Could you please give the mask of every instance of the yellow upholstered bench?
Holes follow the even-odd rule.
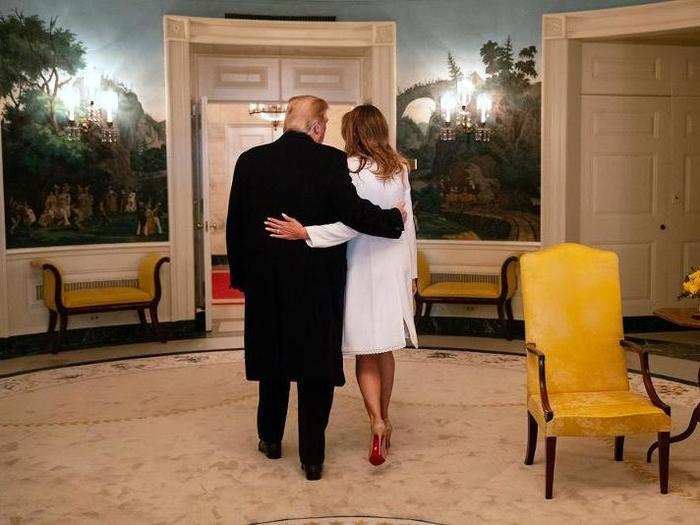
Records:
[[[496,306],[499,320],[505,325],[506,338],[510,341],[513,321],[512,299],[517,290],[517,272],[518,258],[514,256],[507,258],[502,265],[498,283],[478,282],[461,282],[457,281],[432,283],[429,267],[424,254],[418,251],[418,284],[415,298],[416,302],[416,313],[415,322],[417,326],[423,314],[423,307],[425,303],[425,318],[430,316],[432,304],[437,303],[478,304],[488,304]]]
[[[43,272],[43,300],[49,311],[49,323],[47,333],[50,339],[49,349],[54,353],[58,351],[60,342],[67,328],[69,315],[114,311],[137,310],[142,326],[146,326],[145,309],[149,310],[153,330],[162,342],[166,342],[166,337],[159,324],[157,310],[162,291],[160,276],[160,267],[171,259],[156,253],[144,256],[139,264],[138,287],[107,287],[71,290],[66,290],[62,269],[58,264],[46,259],[39,259],[32,261],[32,265]],[[55,328],[60,319],[60,330],[57,335]]]

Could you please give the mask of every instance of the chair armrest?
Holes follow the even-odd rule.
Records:
[[[504,262],[501,267],[500,278],[501,283],[499,300],[505,300],[513,295],[517,286],[517,275],[516,278],[512,288],[511,288],[508,277],[511,265],[519,264],[519,258],[516,256],[509,256]]]
[[[160,271],[163,264],[170,262],[170,257],[166,256],[162,256],[156,263],[154,269],[154,273],[155,293],[154,302],[158,303],[160,300],[162,292],[162,288],[160,276]]]
[[[52,274],[54,281],[54,295],[53,300],[55,309],[60,312],[64,311],[65,307],[62,300],[63,282],[61,272],[58,266],[45,259],[37,259],[30,262],[31,266],[44,272],[49,272]],[[43,276],[43,284],[45,288],[47,285],[47,277]],[[46,299],[46,290],[44,291],[44,297],[48,307],[51,308],[50,304]]]
[[[640,364],[644,385],[648,396],[653,404],[664,411],[667,415],[671,415],[671,408],[662,401],[658,395],[653,384],[649,368],[649,354],[647,350],[636,343],[622,338],[619,343],[623,349],[637,353],[640,360]]]
[[[536,347],[535,343],[526,343],[526,351],[534,356],[538,358],[539,384],[540,396],[544,414],[545,421],[549,422],[553,419],[554,414],[549,402],[546,382],[545,365],[545,354]]]

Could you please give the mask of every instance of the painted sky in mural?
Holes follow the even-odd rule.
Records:
[[[510,34],[515,48],[540,44],[540,19],[543,13],[600,8],[648,3],[652,0],[489,0],[340,0],[336,1],[272,0],[239,1],[221,0],[194,1],[190,0],[43,0],[13,1],[1,0],[0,13],[7,13],[16,8],[43,17],[58,16],[62,26],[79,34],[87,49],[87,62],[102,70],[109,76],[123,79],[129,87],[139,94],[145,110],[156,120],[164,120],[162,21],[163,14],[221,17],[227,12],[288,15],[324,15],[337,16],[339,20],[395,20],[398,28],[398,86],[402,89],[427,78],[442,78],[445,74],[443,66],[447,52],[451,51],[465,70],[483,70],[478,48],[487,40],[501,40]]]

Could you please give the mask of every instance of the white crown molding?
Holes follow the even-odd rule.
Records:
[[[563,38],[580,39],[634,35],[640,35],[691,28],[700,26],[700,0],[676,0],[651,4],[565,13],[547,14],[542,17],[543,31],[543,39]]]
[[[394,45],[396,41],[396,27],[394,22],[299,22],[191,17],[175,15],[165,15],[163,20],[164,42],[181,41],[196,43],[239,45],[350,47],[357,47],[377,45]]]

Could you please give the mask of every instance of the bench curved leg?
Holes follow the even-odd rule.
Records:
[[[60,351],[60,347],[65,335],[67,330],[68,320],[68,314],[57,314],[60,319],[60,328],[54,344],[52,349],[52,353],[56,354]]]
[[[56,335],[55,331],[58,319],[58,315],[55,310],[49,309],[49,321],[47,331],[47,335],[48,349],[51,353],[55,353],[54,351],[56,344]]]
[[[167,339],[160,325],[158,320],[157,305],[151,305],[149,308],[150,318],[151,316],[151,322],[153,329],[159,340],[163,343],[167,342]]]

